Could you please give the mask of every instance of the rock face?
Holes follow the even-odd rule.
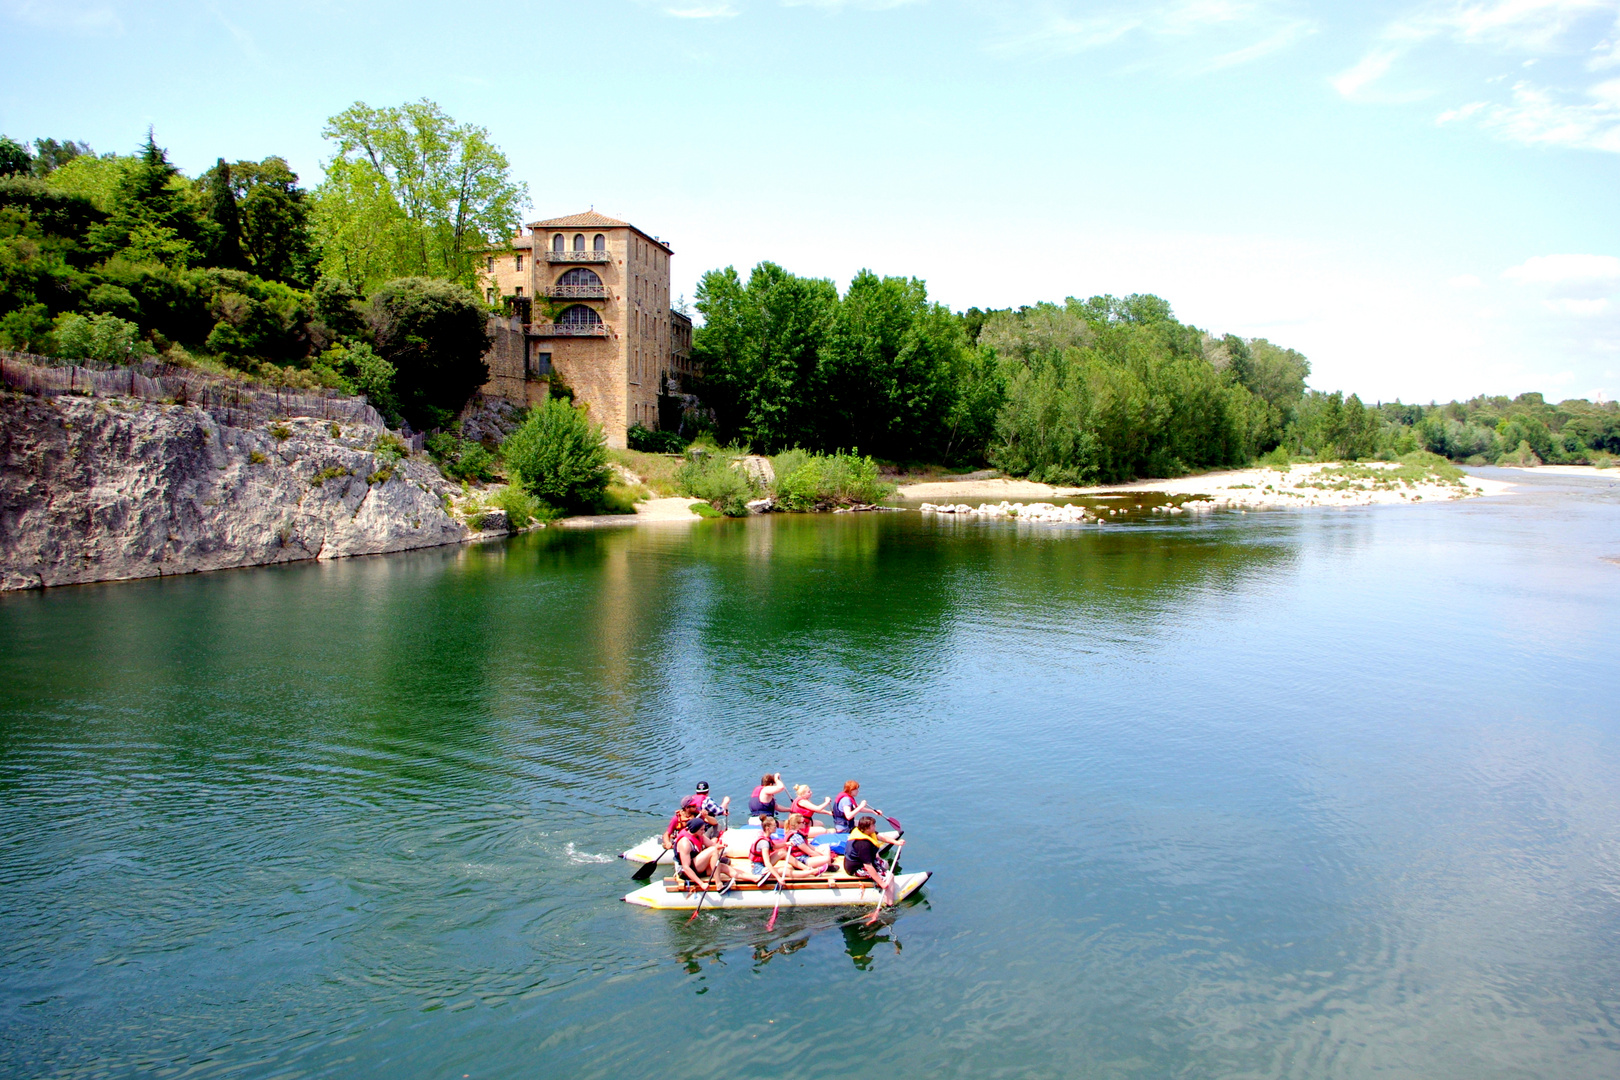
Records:
[[[380,428],[297,418],[238,428],[221,424],[201,408],[117,399],[43,398],[0,393],[0,590],[174,574],[252,565],[381,553],[460,542],[470,534],[444,507],[451,487],[432,464],[419,455],[401,457],[391,434]]]

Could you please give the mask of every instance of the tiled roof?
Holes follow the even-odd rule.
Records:
[[[530,223],[530,228],[604,228],[631,227],[628,222],[617,220],[597,213],[593,211]]]

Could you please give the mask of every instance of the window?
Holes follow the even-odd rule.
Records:
[[[495,289],[492,287],[486,287],[486,301],[491,304],[493,304],[495,297]]]
[[[583,234],[576,234],[573,239],[573,250],[576,252],[582,252],[586,250],[585,245],[585,239]]]
[[[602,284],[600,277],[592,270],[582,267],[576,267],[565,272],[558,281],[558,285],[569,286],[587,286],[600,288]]]
[[[601,234],[596,234],[593,241],[593,251],[598,252],[605,252],[606,248],[605,235]]]
[[[559,325],[574,327],[597,326],[602,325],[601,317],[595,310],[584,305],[577,304],[567,307],[556,320]]]
[[[565,239],[564,234],[554,234],[552,250],[557,253],[561,253],[565,251]]]
[[[527,372],[530,377],[536,377],[549,374],[552,369],[552,354],[548,351],[532,351],[537,342],[530,341],[529,345],[531,350],[527,366]]]
[[[493,272],[495,264],[495,259],[492,255],[487,257],[487,265],[486,267],[487,271]]]
[[[523,286],[515,286],[513,295],[519,297],[523,296]]]
[[[523,269],[523,257],[520,253],[514,256],[515,266],[515,270],[520,273]]]

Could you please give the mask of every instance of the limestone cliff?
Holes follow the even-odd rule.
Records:
[[[399,445],[383,428],[297,417],[240,427],[220,423],[204,409],[115,398],[38,397],[0,392],[0,590],[174,574],[253,565],[390,552],[463,541],[469,530],[444,508],[451,486],[422,455],[399,456]]]

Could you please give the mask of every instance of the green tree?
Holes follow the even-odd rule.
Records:
[[[240,209],[242,250],[248,267],[260,277],[306,289],[314,280],[319,260],[314,240],[310,194],[298,186],[298,177],[282,157],[272,156],[258,162],[238,161],[230,169]]]
[[[599,504],[611,477],[605,440],[601,428],[591,422],[583,410],[563,400],[549,398],[531,411],[525,423],[509,436],[501,447],[506,464],[522,488],[554,506],[576,508]]]
[[[212,265],[229,269],[245,269],[241,246],[241,226],[236,193],[233,186],[231,167],[220,157],[215,167],[203,175],[199,182],[207,215],[213,223],[213,250],[209,253],[208,262]]]
[[[132,166],[119,177],[106,223],[91,229],[90,244],[106,255],[119,254],[133,262],[155,262],[183,269],[196,257],[204,231],[201,215],[187,184],[149,133],[148,140]]]
[[[74,159],[81,156],[94,156],[91,148],[84,141],[65,140],[61,142],[48,138],[34,140],[35,151],[31,168],[32,174],[38,178],[44,178]]]
[[[137,158],[108,154],[97,157],[86,154],[75,157],[52,170],[46,178],[46,182],[53,190],[85,198],[96,208],[104,213],[110,211],[124,176],[135,166]]]
[[[511,178],[508,160],[481,126],[455,123],[437,104],[425,99],[397,107],[376,109],[359,102],[329,120],[323,134],[337,144],[337,153],[327,165],[327,178],[318,191],[317,229],[324,254],[323,270],[363,288],[388,276],[435,275],[468,285],[474,284],[478,257],[488,247],[504,244],[516,229],[528,201],[526,187]]]
[[[733,268],[706,273],[698,284],[695,305],[706,321],[694,334],[693,353],[705,366],[705,401],[713,407],[723,439],[744,441],[765,452],[796,445],[819,449],[838,433],[826,431],[820,421],[826,387],[821,355],[839,302],[836,287],[830,280],[798,277],[767,261],[754,268],[745,286]]]
[[[419,277],[395,280],[377,290],[371,298],[371,320],[378,354],[396,370],[395,387],[402,415],[418,430],[444,427],[488,379],[488,367],[482,357],[491,344],[484,309],[470,289],[449,282]]]
[[[0,177],[27,175],[31,172],[34,158],[26,146],[6,136],[0,136]]]

